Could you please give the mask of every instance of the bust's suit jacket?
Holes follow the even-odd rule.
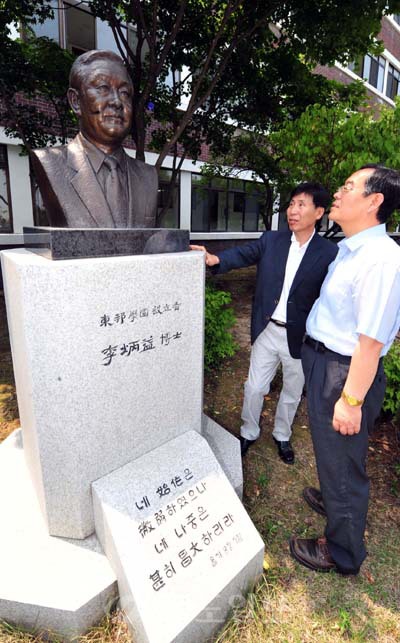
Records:
[[[51,225],[59,227],[116,227],[109,206],[78,136],[67,145],[36,150],[31,155],[34,172]],[[127,163],[129,203],[127,227],[155,227],[157,208],[157,198],[158,182],[157,173],[154,167],[126,155]]]
[[[214,274],[226,272],[232,269],[257,264],[257,275],[255,293],[253,301],[251,329],[251,342],[253,343],[269,322],[279,300],[283,286],[286,266],[292,235],[290,231],[271,231],[265,233],[258,239],[253,242],[217,253],[221,263],[211,269]],[[310,242],[303,257],[292,284],[287,303],[287,337],[290,354],[294,358],[300,358],[301,345],[305,331],[306,320],[314,301],[318,298],[321,286],[327,272],[328,267],[337,254],[337,247],[331,242],[322,238],[316,233]]]

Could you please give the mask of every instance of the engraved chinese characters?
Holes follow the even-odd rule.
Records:
[[[182,335],[182,331],[175,328],[172,331],[170,327],[156,335],[152,332],[148,333],[146,337],[137,337],[133,339],[130,338],[120,344],[110,345],[100,351],[104,357],[102,362],[104,366],[109,366],[115,357],[120,356],[130,357],[132,354],[141,353],[161,347],[169,346],[173,341],[181,339]],[[106,328],[118,325],[128,327],[135,322],[135,332],[139,322],[155,316],[159,316],[169,313],[178,313],[182,304],[178,300],[172,303],[154,304],[137,307],[128,311],[124,311],[110,314],[103,314],[100,319],[100,327]],[[173,320],[169,319],[170,323],[177,324],[175,315]]]

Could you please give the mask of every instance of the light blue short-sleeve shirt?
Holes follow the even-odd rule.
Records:
[[[400,247],[387,235],[385,224],[375,226],[343,240],[338,245],[339,251],[334,262],[329,267],[328,273],[323,283],[319,297],[314,304],[307,319],[306,332],[314,339],[322,342],[330,349],[343,355],[352,356],[360,334],[370,337],[384,344],[380,355],[386,355],[400,327]]]

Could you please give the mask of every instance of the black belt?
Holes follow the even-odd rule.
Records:
[[[315,340],[311,337],[309,335],[305,335],[303,342],[308,345],[315,351],[321,353],[334,353],[336,352],[326,347],[322,342]]]
[[[276,325],[280,327],[282,327],[286,328],[287,324],[286,323],[279,320],[276,320],[272,318],[269,320],[274,323]]]

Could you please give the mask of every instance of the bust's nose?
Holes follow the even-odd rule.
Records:
[[[109,96],[109,104],[111,104],[117,107],[122,107],[122,102],[117,88],[111,88]]]

